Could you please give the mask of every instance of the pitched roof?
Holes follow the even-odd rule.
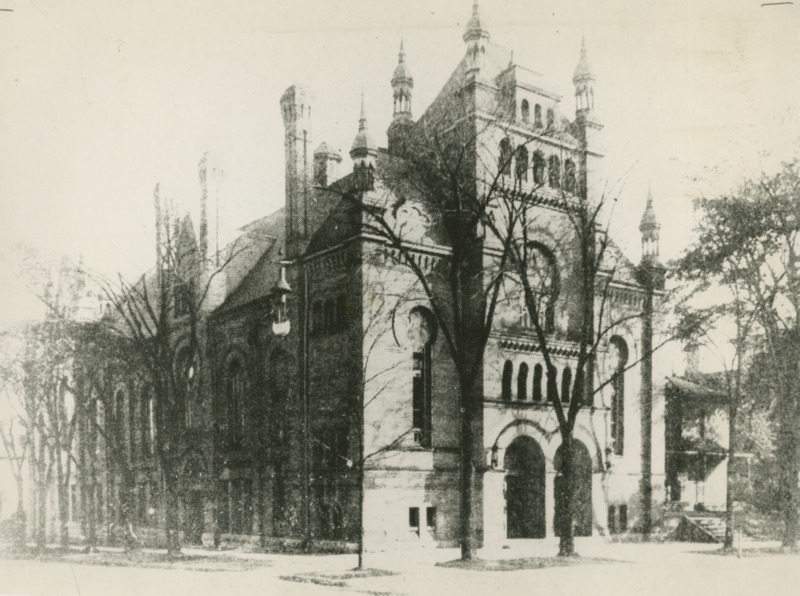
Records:
[[[727,400],[726,394],[718,390],[712,389],[680,377],[671,376],[667,378],[667,384],[673,387],[686,397],[698,399],[721,400]]]

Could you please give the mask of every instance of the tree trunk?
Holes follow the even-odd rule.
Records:
[[[177,485],[177,481],[170,465],[170,467],[164,471],[165,485],[165,530],[167,546],[167,555],[172,556],[181,554],[181,547],[179,533],[179,494]]]
[[[728,550],[732,550],[734,546],[734,500],[733,487],[735,478],[734,469],[736,426],[738,410],[738,401],[735,397],[729,405],[729,438],[726,497],[725,533],[723,545],[723,549]],[[732,402],[736,399],[736,403]]]
[[[63,468],[62,455],[57,448],[55,452],[56,466],[56,478],[58,505],[58,509],[60,536],[60,544],[63,549],[69,549],[69,494],[68,479],[66,479]]]
[[[473,412],[471,392],[466,388],[466,384],[462,379],[461,386],[461,419],[460,466],[461,470],[460,477],[460,521],[461,559],[467,561],[472,559],[474,552],[472,518],[473,489],[475,474],[475,468],[473,458]]]
[[[358,542],[358,560],[357,569],[364,569],[364,504],[365,498],[364,481],[365,479],[363,457],[363,432],[361,442],[362,460],[360,466],[358,494],[358,519],[357,528],[358,534],[357,538]]]
[[[563,433],[562,438],[562,447],[564,454],[561,461],[561,474],[562,490],[559,496],[562,500],[561,511],[562,515],[560,521],[561,525],[559,529],[560,537],[558,555],[562,557],[575,556],[573,525],[574,515],[574,469],[572,440],[571,433]]]

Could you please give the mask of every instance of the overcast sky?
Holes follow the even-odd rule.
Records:
[[[208,150],[212,195],[219,194],[223,240],[239,226],[279,208],[283,202],[283,128],[278,103],[283,90],[297,82],[315,93],[313,143],[324,141],[346,154],[356,131],[361,87],[365,91],[370,129],[383,147],[392,107],[390,82],[401,34],[415,83],[413,107],[417,117],[436,95],[465,52],[461,34],[471,11],[471,0],[310,0],[236,1],[0,0],[0,32],[0,250],[19,240],[77,259],[100,271],[134,273],[153,264],[152,192],[155,184],[182,208],[196,212],[200,192],[196,165]],[[692,226],[691,197],[727,192],[744,178],[775,170],[780,162],[800,154],[800,4],[765,6],[751,0],[671,0],[667,2],[503,0],[483,0],[480,11],[494,41],[515,50],[515,62],[542,73],[548,87],[562,95],[561,112],[574,116],[572,75],[579,56],[581,35],[585,35],[591,64],[597,77],[596,102],[605,127],[608,182],[624,183],[613,227],[629,258],[639,261],[638,221],[651,183],[662,228],[662,255],[673,258],[689,238]],[[0,285],[1,322],[22,313],[30,300],[10,281]]]

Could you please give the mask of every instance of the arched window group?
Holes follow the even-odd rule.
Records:
[[[502,176],[510,176],[513,169],[515,180],[525,182],[529,181],[529,170],[532,169],[532,181],[537,185],[547,184],[552,188],[559,189],[563,188],[567,193],[574,194],[578,192],[578,175],[576,163],[572,158],[564,160],[562,169],[562,162],[559,156],[553,155],[547,157],[539,150],[535,150],[531,156],[527,148],[524,144],[514,149],[511,142],[508,138],[503,138],[499,145],[499,158],[498,165]]]
[[[626,343],[620,336],[613,336],[610,340],[611,356],[613,369],[611,383],[612,392],[611,403],[611,438],[615,455],[624,455],[624,434],[625,370],[628,360],[628,348]]]
[[[312,306],[311,321],[311,332],[315,335],[325,335],[337,333],[346,329],[347,323],[348,306],[346,298],[344,294],[339,294],[335,299],[332,297],[314,302]]]
[[[561,371],[560,377],[558,369],[554,368],[551,373],[555,378],[555,383],[549,383],[543,363],[538,363],[533,366],[532,384],[529,380],[531,377],[529,363],[521,362],[516,370],[512,361],[506,360],[503,366],[501,385],[501,400],[507,402],[527,402],[542,403],[545,396],[547,402],[553,402],[557,398],[566,404],[571,400],[574,387],[571,367],[565,366]],[[558,396],[554,393],[553,388],[558,392]]]

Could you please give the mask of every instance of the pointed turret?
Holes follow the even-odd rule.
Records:
[[[412,76],[405,59],[405,54],[403,45],[403,41],[401,38],[398,60],[398,64],[395,69],[391,82],[393,90],[394,104],[394,109],[393,116],[396,121],[399,118],[411,118],[411,106],[412,90],[414,85]]]
[[[639,229],[642,235],[642,258],[643,262],[656,263],[659,257],[659,232],[661,226],[657,219],[653,205],[652,191],[648,190],[647,204],[641,219]]]
[[[366,114],[364,95],[362,90],[361,103],[361,113],[359,121],[359,130],[355,137],[350,151],[350,155],[353,160],[357,186],[362,189],[371,189],[373,186],[375,164],[378,151],[377,146],[369,133]]]
[[[575,86],[576,108],[576,113],[584,112],[588,112],[594,109],[594,86],[595,78],[588,62],[585,38],[582,39],[580,59],[574,71],[573,82]]]
[[[468,42],[483,38],[484,39],[488,40],[490,36],[489,32],[483,26],[481,20],[478,1],[474,0],[472,10],[472,15],[466,26],[463,36],[464,41]]]
[[[413,79],[406,61],[403,41],[401,37],[398,63],[393,74],[391,82],[393,93],[393,119],[387,132],[389,154],[401,155],[405,152],[413,126],[412,113],[412,92],[414,84]]]
[[[484,28],[480,15],[479,6],[477,0],[473,4],[472,15],[466,26],[463,39],[467,47],[467,72],[473,76],[478,76],[485,63],[486,51],[486,45],[490,37],[488,30]]]

